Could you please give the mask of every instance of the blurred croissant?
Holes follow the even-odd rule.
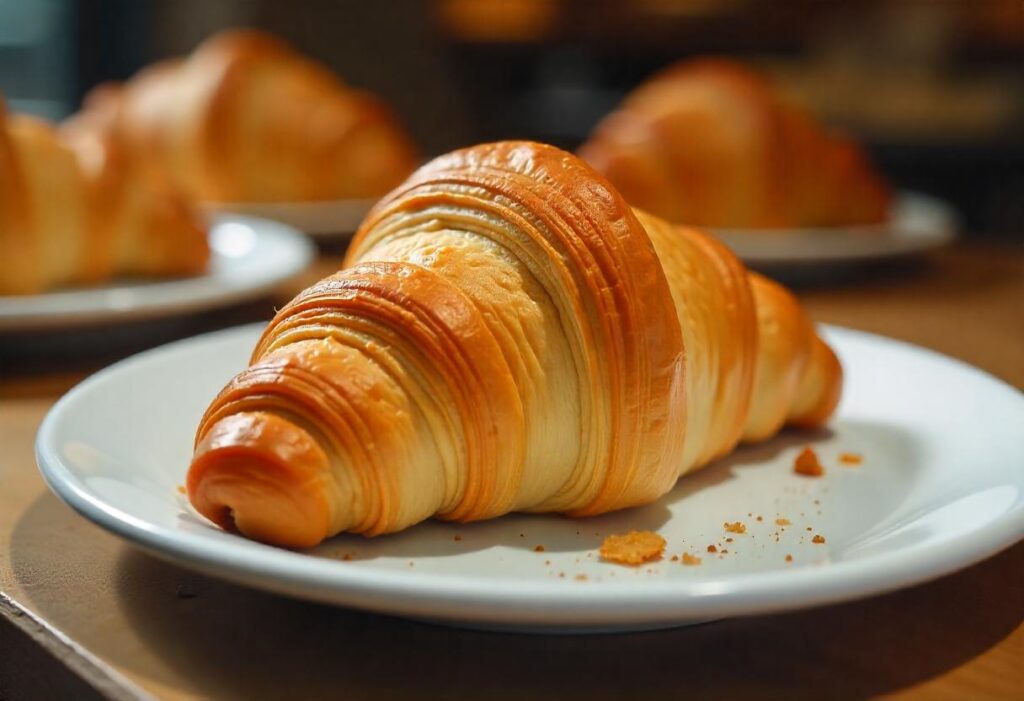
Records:
[[[762,77],[740,64],[718,59],[702,59],[679,63],[652,78],[628,96],[616,111],[603,119],[578,154],[609,179],[629,203],[680,224],[726,228],[809,227],[876,224],[886,220],[890,197],[887,187],[856,143],[838,134],[828,132],[805,113],[784,103]]]
[[[205,228],[179,194],[157,178],[150,177],[124,150],[113,133],[94,117],[89,125],[78,119],[61,129],[26,115],[9,115],[0,99],[0,262],[0,295],[32,294],[63,285],[100,283],[116,276],[156,277],[198,274],[206,268],[209,252]]]
[[[327,69],[303,57],[272,36],[249,30],[234,30],[211,37],[186,58],[163,61],[146,68],[122,86],[103,85],[87,97],[84,110],[114,111],[116,126],[127,144],[197,200],[215,202],[283,202],[378,197],[400,183],[417,165],[417,155],[408,136],[379,99],[345,86]]]
[[[343,530],[371,535],[398,531],[430,517],[462,521],[497,517],[510,511],[557,512],[580,517],[651,502],[671,489],[678,477],[732,450],[739,441],[767,439],[785,424],[818,425],[829,417],[840,398],[841,366],[789,292],[751,273],[717,240],[631,209],[608,182],[576,157],[553,147],[525,142],[500,142],[457,151],[430,162],[379,203],[360,227],[343,269],[301,293],[277,314],[256,346],[250,367],[236,376],[211,404],[198,428],[187,484],[191,504],[211,521],[259,540],[287,546],[310,546]]]

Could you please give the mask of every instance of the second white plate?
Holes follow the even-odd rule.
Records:
[[[787,610],[862,597],[927,580],[966,566],[1009,546],[1024,535],[1024,400],[1021,393],[974,368],[929,351],[884,338],[832,327],[826,330],[846,369],[846,394],[829,430],[813,434],[787,433],[762,445],[746,448],[678,484],[675,490],[652,505],[589,519],[517,515],[469,525],[427,522],[398,534],[371,539],[341,535],[306,553],[265,546],[219,530],[197,515],[176,488],[185,481],[195,428],[211,398],[245,363],[261,329],[249,326],[181,341],[118,363],[77,386],[50,411],[37,436],[37,459],[47,481],[60,497],[89,519],[161,557],[242,584],[323,602],[476,627],[573,632],[664,627],[715,618]],[[597,550],[604,536],[632,529],[655,529],[669,541],[665,559],[635,569],[600,562]],[[815,446],[827,471],[821,479],[793,474],[793,457],[808,442]],[[845,450],[864,456],[861,466],[842,466],[837,456]],[[670,558],[687,553],[702,560],[689,567]],[[724,522],[744,523],[746,533],[728,532]]]
[[[44,330],[134,320],[151,319],[224,306],[256,298],[305,269],[315,256],[314,247],[305,237],[292,228],[280,223],[252,217],[226,215],[213,218],[209,233],[211,256],[208,272],[198,276],[161,280],[138,280],[116,281],[108,285],[61,290],[35,295],[0,297],[0,331]]]
[[[377,198],[312,202],[243,203],[207,203],[203,205],[205,210],[212,214],[233,214],[259,217],[277,221],[288,225],[311,236],[316,240],[341,242],[349,239],[358,228],[365,216],[377,201]]]
[[[896,198],[888,223],[881,225],[869,226],[795,229],[713,229],[714,233],[723,241],[746,263],[755,266],[786,267],[840,263],[893,258],[920,253],[949,244],[956,237],[957,217],[952,208],[941,200],[918,193],[903,192]]]

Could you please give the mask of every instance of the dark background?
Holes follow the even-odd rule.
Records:
[[[856,133],[897,187],[923,190],[947,199],[961,211],[968,235],[1024,239],[1024,0],[906,0],[833,2],[737,0],[377,0],[373,1],[173,0],[0,0],[0,89],[15,108],[59,120],[76,109],[84,93],[98,82],[125,78],[156,58],[186,53],[209,34],[234,25],[269,29],[335,69],[347,82],[379,92],[391,102],[428,155],[478,141],[505,138],[535,138],[573,149],[628,90],[660,67],[683,57],[711,53],[747,59],[773,75],[782,89],[830,123]]]

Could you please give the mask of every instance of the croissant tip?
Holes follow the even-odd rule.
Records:
[[[301,436],[285,435],[289,440],[281,441],[282,435],[303,433],[300,428],[274,415],[242,414],[226,418],[216,424],[199,444],[187,477],[187,491],[190,502],[199,513],[226,531],[239,533],[251,539],[275,545],[293,548],[312,548],[330,535],[330,517],[323,477],[327,469],[325,455],[310,444],[304,455],[295,454],[283,455],[275,448],[285,445],[302,445]]]

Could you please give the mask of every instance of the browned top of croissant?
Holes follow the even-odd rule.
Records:
[[[632,209],[607,181],[577,157],[553,147],[529,142],[501,142],[464,149],[431,161],[379,203],[362,224],[342,269],[301,293],[275,316],[255,348],[251,363],[213,401],[197,429],[196,452],[187,479],[190,502],[209,519],[260,540],[292,546],[312,545],[339,531],[378,534],[400,530],[431,516],[466,521],[493,517],[515,510],[590,515],[652,501],[670,489],[679,476],[729,451],[741,440],[766,439],[786,423],[813,425],[826,421],[838,402],[842,370],[790,292],[764,278],[750,275],[724,245],[707,236]]]
[[[887,186],[855,141],[824,128],[807,113],[785,102],[762,76],[742,64],[722,59],[697,59],[679,63],[659,73],[628,95],[618,109],[600,123],[578,153],[613,183],[632,204],[677,223],[703,226],[749,228],[834,226],[879,223],[887,216],[890,196]]]
[[[277,202],[377,197],[402,181],[414,168],[419,157],[408,135],[383,101],[366,92],[349,87],[325,67],[299,54],[277,38],[252,30],[232,30],[208,39],[185,58],[168,60],[147,67],[122,86],[103,86],[88,96],[83,110],[113,111],[115,123],[127,142],[199,200]]]

